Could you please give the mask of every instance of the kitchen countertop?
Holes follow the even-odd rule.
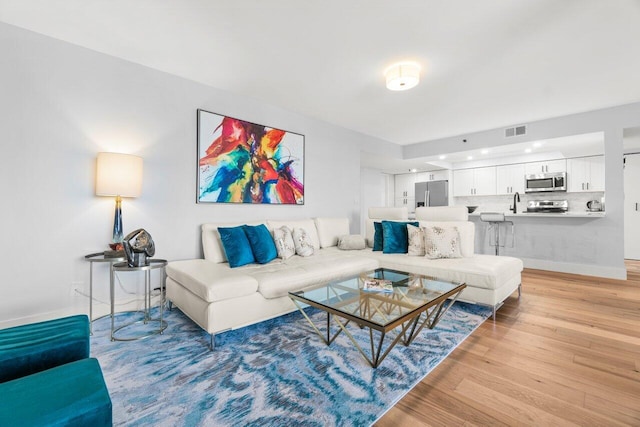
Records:
[[[508,211],[504,213],[505,217],[514,218],[520,217],[527,218],[551,218],[549,217],[558,218],[601,218],[606,216],[604,211],[593,212],[589,211],[571,211],[564,213],[541,213],[521,212],[515,213]],[[480,218],[480,212],[475,212],[469,215],[470,218]]]

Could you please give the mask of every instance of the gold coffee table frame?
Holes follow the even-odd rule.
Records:
[[[372,368],[377,368],[399,341],[408,347],[425,326],[432,330],[456,300],[466,285],[462,283],[458,284],[421,275],[402,272],[389,269],[377,269],[355,277],[296,292],[289,292],[290,297],[306,319],[325,344],[330,345],[343,331]],[[384,279],[385,275],[401,279],[392,281],[394,288],[393,292],[372,292],[362,290],[364,280],[373,277]],[[346,327],[352,321],[361,328],[369,328],[370,352],[366,353]],[[318,328],[304,310],[304,305],[315,307],[327,313],[326,334]],[[383,352],[385,338],[389,332],[399,327],[399,332]],[[331,331],[331,319],[338,325],[338,329],[332,336]],[[379,332],[379,338],[375,337],[374,330]]]

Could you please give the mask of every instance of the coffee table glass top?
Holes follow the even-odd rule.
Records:
[[[313,306],[320,306],[324,309],[354,320],[364,320],[372,326],[385,327],[389,326],[413,312],[422,310],[425,306],[429,306],[437,300],[445,299],[457,293],[464,288],[464,284],[451,282],[417,274],[407,273],[389,269],[377,269],[351,278],[337,281],[306,290],[289,293],[291,297],[299,301],[309,303]],[[365,283],[375,279],[389,281],[392,289],[390,292],[371,290],[365,290]]]

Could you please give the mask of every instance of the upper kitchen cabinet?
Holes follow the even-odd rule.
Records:
[[[415,182],[424,182],[444,180],[449,180],[449,170],[435,170],[437,171],[421,172],[416,174],[416,178]]]
[[[567,160],[567,170],[568,192],[582,192],[605,191],[605,175],[604,156],[590,156],[592,157],[573,158]]]
[[[453,194],[455,197],[470,196],[477,196],[496,195],[496,167],[482,167],[484,168],[464,169],[453,171]]]
[[[539,162],[525,163],[525,174],[529,175],[541,173],[554,172],[567,172],[567,162],[564,158],[559,160],[548,160],[544,162]]]
[[[516,192],[520,193],[524,193],[525,168],[525,164],[515,164],[511,165],[496,166],[496,192],[498,195],[513,194]]]
[[[530,174],[551,173],[554,172],[567,172],[567,164],[565,159],[558,160],[553,160],[537,162],[525,163],[525,174],[529,175]]]

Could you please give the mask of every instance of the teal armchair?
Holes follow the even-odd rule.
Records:
[[[0,426],[80,426],[105,427],[112,426],[112,404],[98,360],[89,357],[89,326],[87,315],[79,315],[0,330]]]

